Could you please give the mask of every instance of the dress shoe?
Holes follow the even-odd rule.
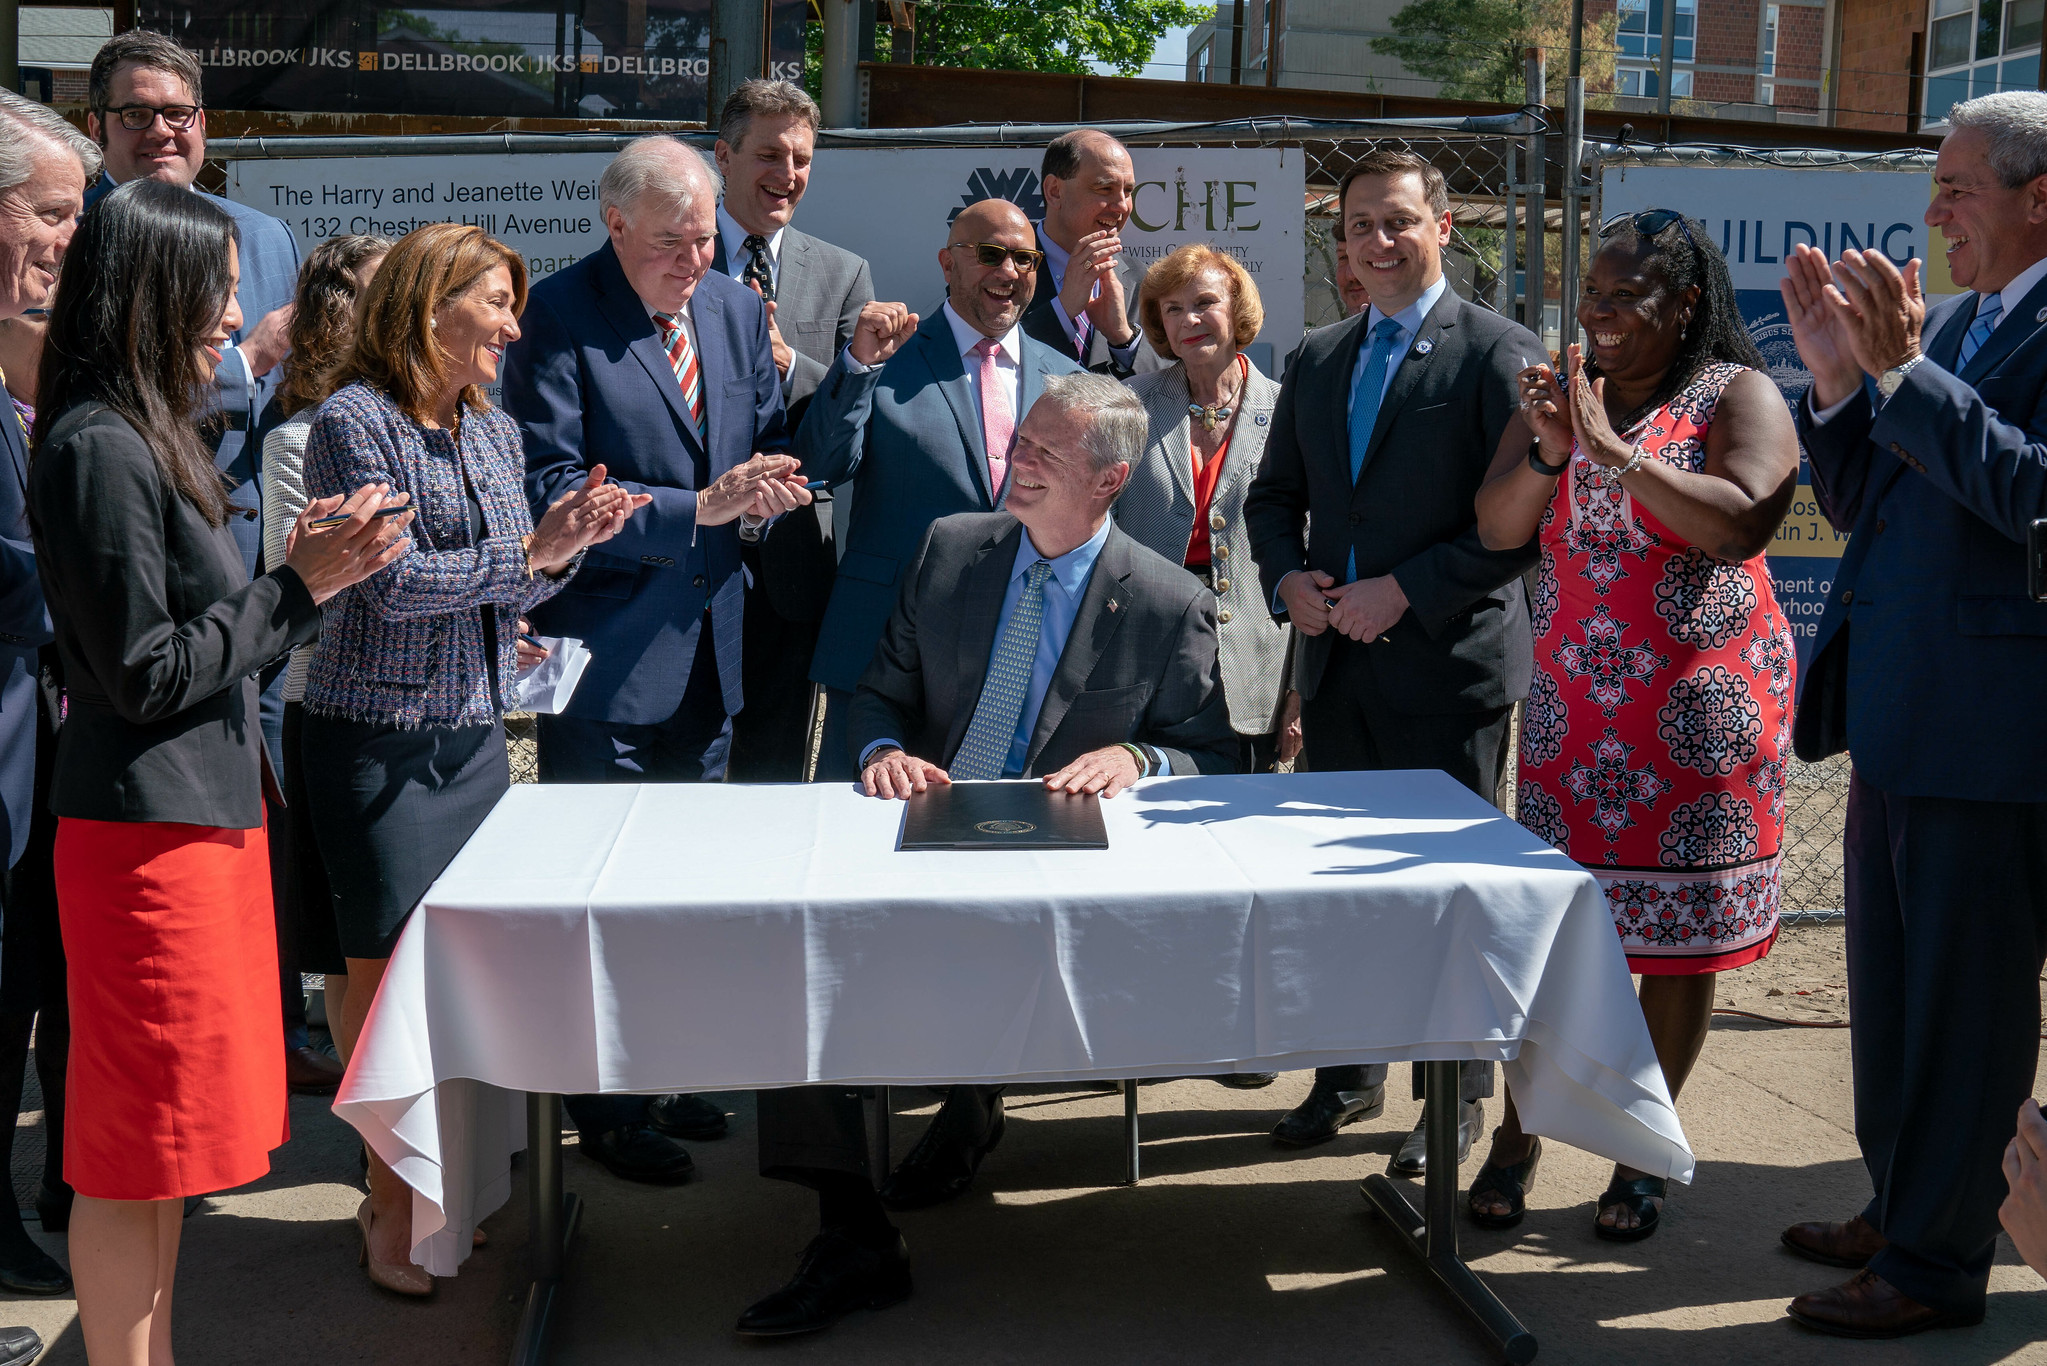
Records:
[[[1888,1241],[1858,1214],[1845,1222],[1817,1221],[1797,1224],[1783,1230],[1781,1242],[1797,1255],[1822,1264],[1852,1269],[1864,1268],[1874,1255],[1888,1246]]]
[[[1278,1072],[1253,1072],[1220,1075],[1213,1079],[1218,1083],[1229,1088],[1246,1090],[1261,1089],[1274,1083],[1278,1076]]]
[[[655,1185],[678,1185],[689,1181],[694,1171],[693,1160],[679,1142],[646,1123],[633,1123],[595,1135],[581,1135],[580,1150],[620,1179]]]
[[[968,1190],[983,1159],[996,1148],[1004,1135],[1006,1120],[998,1097],[989,1123],[980,1137],[970,1136],[944,1121],[944,1113],[935,1119],[911,1152],[879,1188],[878,1196],[884,1206],[894,1211],[927,1207],[949,1201]]]
[[[1834,1336],[1861,1339],[1883,1339],[1900,1337],[1931,1329],[1978,1325],[1985,1315],[1980,1307],[1971,1314],[1948,1314],[1920,1304],[1866,1268],[1841,1285],[1795,1298],[1786,1309],[1790,1317],[1803,1325]]]
[[[359,1207],[356,1218],[361,1235],[359,1265],[366,1268],[373,1284],[401,1295],[418,1297],[430,1294],[434,1287],[434,1278],[422,1268],[409,1262],[399,1263],[379,1261],[371,1252],[370,1235],[373,1218],[370,1200],[366,1197]]]
[[[44,1344],[34,1330],[25,1327],[0,1328],[0,1366],[28,1366],[43,1352]]]
[[[1327,1087],[1318,1082],[1304,1101],[1281,1120],[1272,1131],[1272,1137],[1282,1145],[1294,1147],[1312,1146],[1332,1140],[1342,1128],[1362,1120],[1376,1117],[1384,1111],[1384,1083],[1357,1091]]]
[[[702,1141],[723,1138],[728,1130],[727,1114],[721,1107],[695,1094],[670,1094],[652,1098],[647,1105],[648,1120],[656,1129],[675,1138]]]
[[[17,1223],[0,1245],[0,1288],[19,1294],[46,1296],[69,1293],[72,1288],[72,1279],[62,1266],[31,1240]]]
[[[314,1095],[330,1094],[337,1091],[346,1070],[339,1061],[309,1046],[287,1050],[285,1071],[288,1089],[295,1094]]]
[[[1425,1176],[1428,1161],[1426,1123],[1425,1118],[1409,1133],[1389,1166],[1390,1173],[1406,1176]],[[1459,1101],[1458,1160],[1461,1165],[1469,1156],[1475,1137],[1484,1125],[1484,1107],[1482,1101]]]
[[[75,1193],[68,1184],[54,1190],[46,1184],[38,1183],[34,1204],[42,1230],[47,1233],[68,1233],[68,1222],[72,1207]]]
[[[909,1297],[912,1287],[907,1246],[898,1233],[890,1247],[870,1247],[837,1230],[825,1230],[808,1245],[793,1279],[747,1309],[736,1323],[736,1333],[759,1337],[789,1336],[818,1332],[853,1309],[883,1310]]]

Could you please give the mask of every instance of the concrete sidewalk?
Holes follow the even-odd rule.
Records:
[[[810,1193],[755,1177],[751,1097],[732,1095],[733,1135],[693,1147],[700,1179],[678,1190],[625,1186],[570,1149],[568,1184],[586,1199],[556,1359],[566,1365],[780,1360],[835,1363],[1240,1363],[1356,1359],[1481,1363],[1492,1359],[1477,1333],[1367,1210],[1356,1183],[1385,1164],[1419,1110],[1401,1094],[1382,1116],[1305,1155],[1276,1149],[1263,1132],[1307,1091],[1308,1075],[1291,1074],[1264,1091],[1238,1092],[1195,1080],[1144,1087],[1145,1183],[1121,1190],[1121,1097],[1040,1087],[1012,1096],[1008,1136],[972,1193],[952,1205],[899,1218],[915,1257],[917,1295],[886,1313],[855,1315],[819,1337],[762,1346],[730,1335],[738,1311],[788,1276],[816,1218]],[[1701,1167],[1693,1189],[1676,1188],[1662,1230],[1644,1244],[1612,1245],[1592,1236],[1593,1199],[1606,1183],[1609,1164],[1556,1144],[1547,1147],[1526,1223],[1511,1234],[1459,1229],[1472,1264],[1539,1337],[1543,1362],[1770,1363],[2047,1362],[2047,1287],[2002,1243],[1985,1325],[1892,1343],[1852,1344],[1805,1333],[1781,1316],[1785,1300],[1848,1275],[1793,1258],[1776,1244],[1786,1222],[1851,1214],[1868,1195],[1852,1136],[1847,1031],[1798,1029],[1720,1020],[1680,1108]],[[355,1267],[353,1136],[317,1101],[293,1102],[294,1139],[259,1186],[217,1197],[186,1225],[175,1339],[190,1363],[503,1362],[509,1350],[521,1288],[524,1209],[518,1200],[488,1223],[492,1242],[424,1304],[376,1292]],[[51,1341],[53,1366],[84,1362],[71,1302],[16,1299],[0,1307],[0,1321],[32,1323]],[[1778,976],[1802,965],[1817,983],[1839,964],[1837,929],[1787,931]],[[897,1092],[896,1152],[907,1152],[936,1098]],[[1768,989],[1754,976],[1731,980],[1747,1009]]]

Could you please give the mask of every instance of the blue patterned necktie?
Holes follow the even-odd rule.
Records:
[[[1387,363],[1402,328],[1398,322],[1388,318],[1380,321],[1372,330],[1372,341],[1363,367],[1354,384],[1348,425],[1350,475],[1354,485],[1359,478],[1376,423],[1386,382]],[[1355,549],[1348,558],[1346,581],[1356,581]]]
[[[1958,357],[1957,370],[1965,368],[1974,355],[1988,339],[1997,325],[2003,310],[2001,293],[1979,301],[1977,316],[1963,340]]]
[[[1051,572],[1051,564],[1041,559],[1028,568],[1025,588],[1002,631],[972,720],[948,774],[958,782],[1001,778],[1027,696],[1039,640],[1044,602],[1044,584]]]

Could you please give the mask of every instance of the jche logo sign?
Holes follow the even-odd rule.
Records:
[[[1135,187],[1130,225],[1145,233],[1254,232],[1263,227],[1262,219],[1251,216],[1258,211],[1258,179],[1217,179],[1189,181],[1184,168],[1177,168],[1174,180],[1139,180]],[[1045,209],[1039,173],[1028,166],[1002,170],[978,167],[968,177],[966,189],[947,217],[948,225],[967,207],[987,199],[1000,198],[1016,204],[1033,222],[1043,218]]]

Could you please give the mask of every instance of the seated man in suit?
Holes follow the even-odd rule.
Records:
[[[898,576],[933,521],[958,512],[992,511],[1003,506],[1009,453],[1018,418],[1034,404],[1046,375],[1074,372],[1076,364],[1026,334],[1019,324],[1042,263],[1030,224],[1015,204],[989,199],[961,211],[937,257],[948,298],[937,314],[922,322],[900,304],[874,303],[864,309],[853,340],[824,377],[795,436],[806,479],[860,483],[843,533],[845,546],[809,677],[826,688],[826,725],[816,773],[820,780],[851,781],[856,773],[846,725],[853,693],[897,598]]]
[[[1236,771],[1242,759],[1224,704],[1214,598],[1198,580],[1117,530],[1108,513],[1143,448],[1147,423],[1142,403],[1106,376],[1052,376],[1024,421],[1014,448],[1009,512],[949,517],[932,525],[905,573],[898,602],[861,682],[851,719],[864,762],[863,789],[872,796],[905,798],[935,782],[1041,776],[1047,787],[1112,797],[1141,776]],[[761,1173],[817,1189],[823,1227],[792,1282],[746,1311],[738,1331],[766,1337],[818,1330],[851,1308],[892,1304],[910,1293],[907,1249],[883,1209],[929,1205],[961,1193],[1002,1133],[1001,1087],[959,1086],[878,1198],[871,1186],[860,1099],[846,1088],[809,1087],[760,1094]]]
[[[504,368],[503,405],[521,426],[527,461],[527,492],[536,509],[544,509],[603,463],[618,484],[654,498],[625,532],[586,556],[570,587],[530,615],[538,632],[584,640],[593,657],[565,713],[539,718],[539,775],[542,782],[716,781],[722,776],[731,716],[741,708],[742,535],[810,499],[788,454],[781,395],[763,303],[753,290],[710,269],[716,244],[717,176],[698,153],[670,137],[636,139],[614,159],[599,182],[600,205],[611,239],[591,256],[536,283]],[[627,1179],[666,1183],[687,1180],[694,1166],[676,1137],[716,1138],[727,1127],[723,1111],[695,1097],[585,1097],[566,1098],[587,1154]]]
[[[1120,233],[1132,211],[1136,181],[1130,153],[1117,139],[1097,129],[1076,129],[1050,142],[1041,163],[1040,183],[1046,215],[1033,226],[1047,265],[1039,274],[1025,321],[1025,331],[1083,367],[1120,378],[1164,368],[1168,362],[1151,348],[1138,324],[1138,273],[1123,260]]]
[[[714,154],[727,183],[718,212],[718,246],[712,269],[742,281],[763,297],[790,429],[794,431],[829,365],[852,340],[862,308],[874,298],[867,260],[797,229],[792,220],[807,186],[821,114],[814,100],[791,82],[755,79],[741,82],[723,104]],[[835,576],[834,503],[827,498],[778,520],[773,534],[741,548],[752,579],[745,592],[742,685],[746,706],[734,717],[728,780],[741,782],[800,781],[805,773],[813,685],[808,678],[819,627]]]

